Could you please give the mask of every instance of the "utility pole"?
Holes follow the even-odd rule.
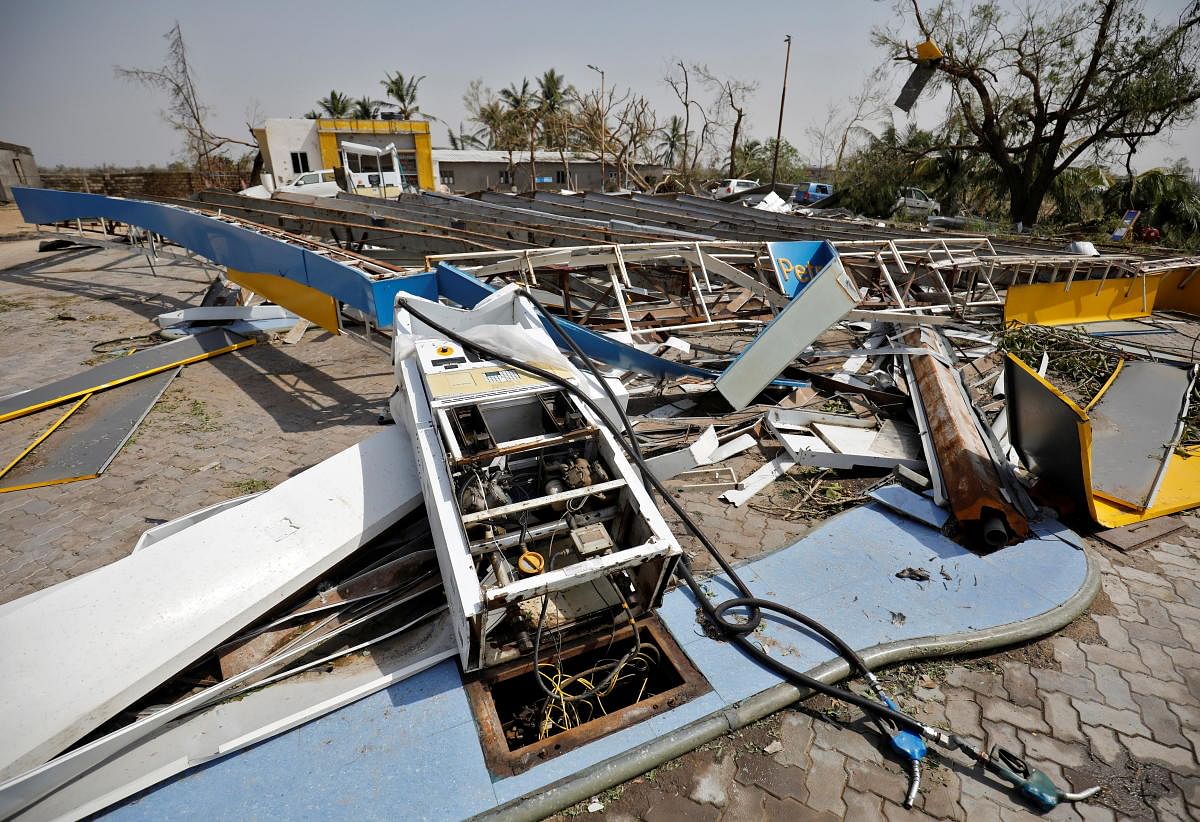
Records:
[[[604,193],[606,180],[605,171],[605,159],[607,144],[607,135],[606,112],[604,101],[605,97],[605,72],[593,64],[586,64],[588,68],[600,74],[601,81],[600,96],[598,100],[598,107],[601,120],[601,135],[600,168],[601,176],[600,193]]]
[[[776,138],[773,154],[771,177],[770,183],[773,188],[777,181],[777,169],[781,138],[782,124],[786,94],[788,70],[790,62],[791,35],[785,36],[786,50],[785,63]]]

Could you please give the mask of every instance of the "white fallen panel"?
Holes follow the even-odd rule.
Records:
[[[807,466],[834,469],[848,469],[866,467],[891,468],[897,465],[912,468],[920,468],[925,464],[919,459],[912,459],[876,453],[869,450],[841,452],[831,446],[827,440],[816,435],[783,431],[779,431],[775,434],[794,463]],[[870,435],[872,440],[879,436],[878,432],[866,431]],[[848,431],[863,432],[863,429],[844,429]]]
[[[420,504],[420,487],[408,436],[391,427],[301,473],[257,497],[162,539],[153,550],[143,550],[75,579],[0,607],[0,654],[5,674],[0,680],[0,778],[14,776],[48,760],[302,588]]]
[[[299,317],[281,306],[276,305],[234,306],[216,306],[194,307],[159,314],[154,320],[160,327],[165,328],[187,322],[253,321],[268,320],[289,320],[294,324]]]
[[[911,426],[899,424],[891,420],[884,420],[878,429],[854,428],[815,423],[810,428],[818,436],[836,453],[856,457],[855,465],[881,467],[892,467],[898,464],[908,468],[919,469],[925,465],[923,455],[915,431]]]
[[[850,427],[873,429],[877,427],[877,421],[874,417],[862,418],[846,414],[838,414],[802,409],[773,409],[768,412],[767,418],[768,426],[777,429],[806,429],[814,423],[820,423]]]
[[[711,463],[711,454],[718,448],[719,443],[715,427],[709,426],[695,442],[685,448],[651,457],[645,460],[647,466],[655,477],[664,481],[681,473]]]

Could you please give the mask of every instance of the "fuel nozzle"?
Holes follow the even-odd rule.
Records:
[[[985,758],[981,759],[986,769],[1015,786],[1019,795],[1027,802],[1040,811],[1045,812],[1052,810],[1062,801],[1078,801],[1086,799],[1098,792],[1101,787],[1095,786],[1084,791],[1075,793],[1064,791],[1056,786],[1046,773],[1032,766],[1023,758],[1000,746],[994,746]]]

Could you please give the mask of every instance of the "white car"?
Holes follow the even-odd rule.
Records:
[[[757,180],[737,179],[725,179],[718,182],[716,186],[708,191],[713,198],[718,199],[737,193],[758,187],[760,184]]]
[[[306,194],[318,197],[334,197],[343,190],[338,186],[332,169],[325,169],[314,172],[308,172],[300,175],[290,183],[277,187],[273,191],[280,191]],[[240,191],[240,195],[263,199],[269,199],[273,192],[261,184]]]
[[[900,189],[897,200],[894,205],[891,214],[903,217],[911,214],[921,216],[940,215],[941,211],[940,203],[930,197],[922,190],[918,188],[909,187]]]

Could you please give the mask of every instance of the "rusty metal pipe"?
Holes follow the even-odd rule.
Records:
[[[1002,547],[1008,540],[1008,532],[1005,527],[1003,519],[999,516],[992,516],[982,520],[982,536],[985,544],[994,549]]]
[[[958,521],[969,530],[979,529],[983,544],[992,550],[1001,546],[1014,536],[1024,538],[1030,533],[1026,517],[1008,501],[997,467],[978,427],[978,422],[961,382],[953,369],[941,360],[949,355],[936,334],[928,329],[914,328],[901,336],[907,346],[928,349],[933,355],[907,355],[913,380],[909,387],[914,403],[921,403],[934,453],[926,453],[926,460],[939,469],[951,509]]]

